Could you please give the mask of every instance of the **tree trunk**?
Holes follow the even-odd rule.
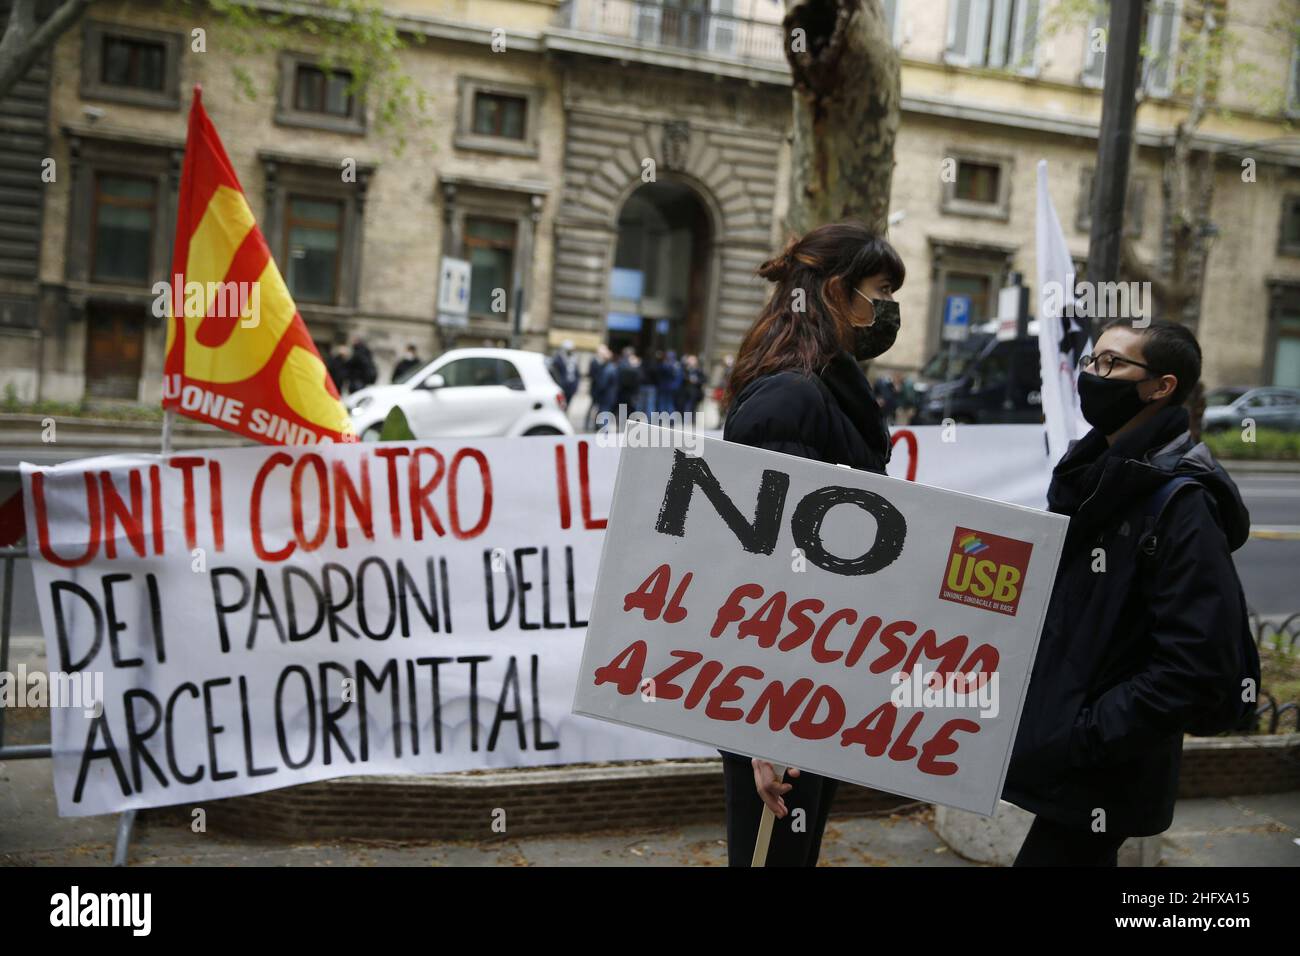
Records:
[[[37,25],[36,0],[14,0],[0,44],[0,99],[4,99],[41,55],[55,44],[58,38],[78,21],[93,0],[64,0],[44,22]]]
[[[1225,13],[1223,0],[1208,0],[1188,12],[1188,19],[1197,31],[1196,44],[1184,52],[1196,80],[1186,115],[1176,124],[1172,144],[1165,161],[1161,182],[1163,263],[1144,263],[1131,238],[1123,241],[1123,273],[1129,280],[1151,282],[1155,317],[1181,323],[1187,309],[1200,301],[1209,243],[1204,230],[1211,212],[1215,179],[1215,162],[1210,154],[1197,155],[1191,142],[1207,111],[1211,92],[1217,88],[1223,52],[1222,45],[1215,42],[1214,32],[1222,29]]]
[[[899,61],[886,23],[881,0],[786,0],[786,53],[793,75],[793,134],[790,203],[786,223],[789,230],[800,235],[818,225],[847,218],[858,218],[880,233],[886,231],[900,107]]]

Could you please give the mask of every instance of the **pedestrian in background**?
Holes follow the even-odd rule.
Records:
[[[555,380],[559,385],[566,401],[566,408],[570,405],[579,385],[579,370],[574,350],[574,342],[566,339],[553,355],[549,364],[551,373]]]
[[[734,357],[729,353],[724,355],[722,365],[713,395],[718,413],[720,428],[725,424],[727,410],[725,402],[725,398],[734,366]]]
[[[400,383],[416,370],[421,367],[422,363],[418,357],[417,347],[413,343],[407,345],[404,356],[395,364],[391,380],[394,384]]]
[[[682,383],[679,395],[678,404],[684,416],[694,416],[703,397],[706,380],[705,373],[699,362],[698,357],[694,354],[689,354],[684,358]]]
[[[677,410],[677,398],[682,382],[682,368],[677,358],[675,351],[670,350],[665,353],[657,374],[657,410],[662,413],[670,414]]]
[[[631,347],[626,347],[623,351],[623,356],[619,364],[616,395],[618,405],[625,409],[624,417],[637,410],[637,402],[643,386],[643,372],[640,360]]]
[[[586,423],[586,430],[591,431],[597,427],[597,417],[600,413],[611,411],[617,400],[617,386],[618,370],[612,352],[603,342],[588,366],[589,393],[591,398]]]
[[[881,376],[876,383],[876,392],[884,420],[888,424],[893,424],[898,406],[898,394],[895,388],[893,377]]]
[[[351,353],[347,363],[348,392],[354,392],[374,384],[378,377],[378,371],[371,352],[362,337],[358,335],[352,339]]]
[[[327,364],[327,370],[340,396],[344,395],[349,389],[349,363],[350,353],[346,344],[338,343],[332,347]]]
[[[641,377],[641,386],[635,402],[638,410],[649,416],[654,414],[657,410],[657,388],[659,372],[659,367],[664,354],[660,351],[652,354],[648,353],[640,365]]]

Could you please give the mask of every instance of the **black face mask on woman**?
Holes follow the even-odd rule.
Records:
[[[891,348],[901,327],[901,317],[898,303],[891,300],[871,299],[855,289],[854,291],[873,304],[874,320],[870,326],[853,325],[854,341],[853,356],[860,361],[865,361],[877,357]]]
[[[1080,372],[1077,383],[1082,413],[1086,421],[1104,434],[1113,434],[1139,413],[1147,404],[1138,391],[1140,381],[1108,378],[1087,372]]]

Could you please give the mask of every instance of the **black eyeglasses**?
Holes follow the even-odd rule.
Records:
[[[1117,363],[1133,365],[1144,369],[1150,372],[1154,371],[1149,365],[1109,353],[1105,353],[1099,356],[1086,354],[1080,358],[1079,367],[1084,370],[1094,367],[1095,373],[1101,377],[1108,377]]]

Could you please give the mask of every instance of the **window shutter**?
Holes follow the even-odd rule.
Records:
[[[1177,0],[1156,0],[1156,5],[1150,15],[1147,38],[1149,60],[1146,66],[1146,91],[1152,96],[1169,96],[1172,91],[1178,37],[1179,13]]]
[[[968,37],[970,30],[971,8],[974,0],[951,0],[949,7],[948,32],[945,58],[948,62],[961,65],[968,64]]]
[[[661,11],[658,6],[647,4],[635,6],[635,36],[638,42],[656,44],[661,42]]]
[[[1085,40],[1085,61],[1081,79],[1085,84],[1101,86],[1104,82],[1105,58],[1104,50],[1093,49],[1097,45],[1105,45],[1108,41],[1106,34],[1108,22],[1107,10],[1103,9],[1095,14],[1091,20]],[[1098,38],[1095,42],[1094,37]]]
[[[1018,72],[1029,74],[1037,74],[1037,43],[1040,9],[1040,0],[1018,0],[1016,5],[1012,55],[1009,65]]]
[[[884,14],[887,27],[887,31],[892,43],[897,47],[899,38],[899,12],[900,0],[884,0]]]
[[[1007,67],[1010,48],[1009,39],[1012,21],[1012,0],[992,0],[987,56],[985,60],[986,65],[995,68]]]
[[[737,25],[732,16],[734,12],[734,0],[710,0],[711,13],[709,27],[709,51],[729,55],[735,53]]]

